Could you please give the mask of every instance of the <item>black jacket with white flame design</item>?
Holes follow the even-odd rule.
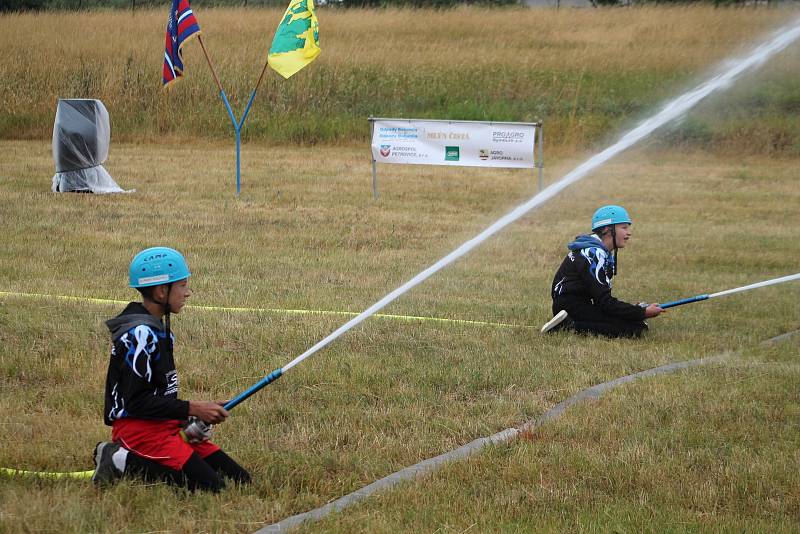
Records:
[[[601,239],[595,234],[579,236],[568,245],[569,252],[556,273],[554,278],[551,292],[554,314],[563,309],[569,310],[577,305],[593,305],[608,315],[626,320],[639,321],[645,319],[645,312],[642,307],[618,300],[611,294],[614,258],[605,247]]]
[[[150,313],[141,303],[131,302],[118,316],[105,322],[111,332],[112,345],[105,390],[104,423],[108,425],[121,418],[128,417],[166,420],[171,419],[184,420],[188,418],[189,402],[178,399],[178,377],[172,353],[172,338],[168,339],[161,321]]]

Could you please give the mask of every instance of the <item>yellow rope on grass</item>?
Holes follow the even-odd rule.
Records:
[[[357,312],[327,310],[288,309],[269,308],[188,305],[185,307],[208,311],[223,311],[245,313],[266,313],[290,315],[321,315],[358,316]],[[390,314],[384,314],[376,313],[374,317],[393,320],[447,323],[457,325],[497,327],[504,328],[523,328],[527,329],[534,328],[533,326],[496,322],[421,316]],[[87,297],[0,291],[0,298],[7,297],[50,299],[110,305],[125,305],[128,301]]]

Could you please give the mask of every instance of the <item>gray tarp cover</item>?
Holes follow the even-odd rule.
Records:
[[[52,148],[56,171],[52,181],[52,191],[57,192],[78,192],[111,193],[126,192],[115,182],[102,165],[108,157],[110,138],[110,125],[108,113],[101,101],[92,99],[60,99],[58,103],[53,133]]]

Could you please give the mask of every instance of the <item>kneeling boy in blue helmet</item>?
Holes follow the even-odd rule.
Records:
[[[569,330],[612,337],[638,337],[648,328],[643,319],[657,316],[664,311],[656,304],[630,304],[619,300],[611,295],[612,278],[617,272],[619,264],[618,250],[625,247],[631,235],[631,220],[626,210],[620,206],[608,205],[597,210],[592,219],[592,234],[577,236],[567,247],[569,251],[554,277],[551,293],[553,304],[552,308],[554,317],[542,327],[542,332]]]
[[[239,483],[250,482],[249,474],[209,439],[209,427],[198,423],[186,425],[193,417],[209,425],[222,423],[229,415],[219,402],[182,400],[178,398],[178,378],[173,356],[174,337],[170,330],[170,313],[179,313],[192,293],[188,285],[189,271],[183,256],[172,248],[156,247],[144,250],[134,257],[129,270],[130,286],[141,292],[142,302],[132,302],[116,317],[106,322],[111,334],[112,346],[105,388],[104,423],[112,427],[112,442],[100,442],[95,449],[95,472],[92,478],[96,484],[110,484],[125,475],[185,486],[191,489],[218,491],[225,487],[224,477]]]

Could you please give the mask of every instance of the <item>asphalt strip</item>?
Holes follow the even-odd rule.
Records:
[[[507,429],[487,437],[479,438],[458,448],[402,469],[323,506],[303,513],[292,516],[258,530],[255,534],[277,533],[286,532],[306,521],[316,521],[332,512],[339,511],[366,498],[374,493],[434,471],[443,464],[471,456],[487,445],[508,442],[522,433],[530,431],[561,416],[569,407],[589,399],[597,399],[604,393],[617,387],[639,379],[673,372],[720,361],[732,356],[735,352],[703,358],[673,363],[631,374],[584,389],[553,407],[539,417],[518,427]],[[777,343],[794,335],[800,333],[799,329],[764,340],[760,345],[767,345]]]

